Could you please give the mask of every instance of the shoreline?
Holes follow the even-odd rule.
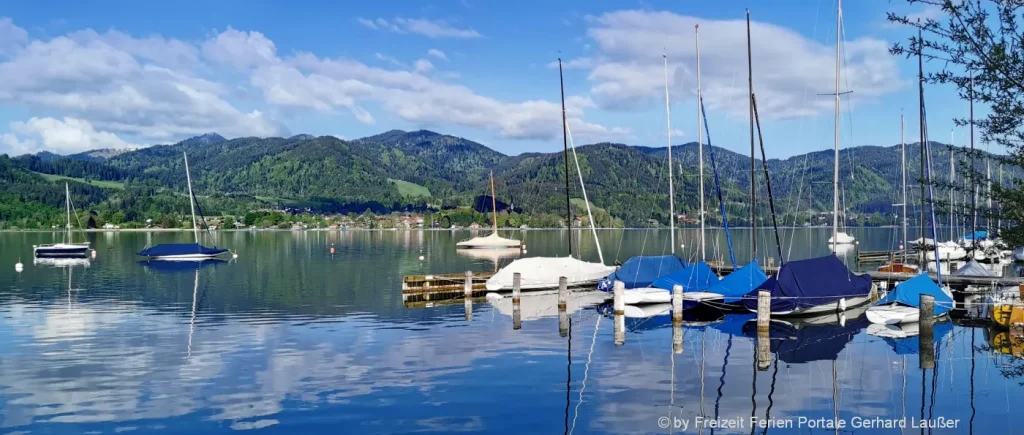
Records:
[[[377,229],[361,228],[333,229],[329,228],[285,229],[272,228],[262,229],[222,229],[212,230],[215,233],[256,232],[344,232],[348,231],[361,232],[400,232],[423,231],[452,231],[489,232],[493,230],[489,227],[476,229],[462,228],[458,229],[444,228],[397,228]],[[76,229],[75,231],[90,233],[110,233],[127,232],[144,233],[151,232],[155,233],[166,232],[192,232],[192,228],[174,228],[170,229],[158,228],[123,228],[121,229]],[[63,233],[64,229],[1,229],[0,233]],[[498,228],[498,231],[510,232],[521,231],[565,231],[567,228]],[[669,228],[653,228],[634,227],[630,228],[595,228],[599,231],[624,230],[636,231],[640,230],[663,231],[669,231]],[[805,230],[832,229],[827,226],[815,226],[811,227],[795,226],[780,226],[779,230]],[[899,229],[898,227],[884,226],[873,227],[869,226],[862,227],[846,227],[850,229]],[[699,228],[684,227],[674,229],[678,231],[700,231]],[[736,227],[730,226],[729,230],[750,230],[752,227]],[[705,230],[721,231],[725,227],[706,227]],[[576,232],[591,231],[591,228],[572,228]],[[762,231],[771,231],[770,227],[756,227]]]

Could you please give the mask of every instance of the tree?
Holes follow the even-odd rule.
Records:
[[[922,4],[932,8],[940,8],[944,16],[939,19],[927,18],[922,22],[903,15],[888,13],[888,21],[918,29],[917,35],[909,37],[906,45],[899,42],[893,44],[889,51],[893,54],[941,62],[941,69],[923,76],[925,83],[955,84],[961,98],[991,109],[984,118],[974,120],[974,127],[980,134],[981,141],[1002,145],[1008,152],[1005,163],[1024,168],[1024,34],[1017,19],[1024,11],[1024,3],[1017,1],[991,0],[906,0],[912,4]],[[993,183],[992,198],[1001,204],[1002,218],[1011,226],[1000,234],[1012,246],[1024,245],[1024,230],[1018,224],[1024,220],[1024,187],[1015,180],[1009,187]],[[984,177],[977,171],[970,171],[968,181],[975,185]],[[970,125],[970,120],[956,119],[958,126]]]

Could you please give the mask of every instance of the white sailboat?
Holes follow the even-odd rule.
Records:
[[[521,273],[521,289],[526,290],[554,288],[558,287],[560,277],[566,277],[568,287],[580,287],[594,284],[614,271],[615,267],[605,265],[593,218],[579,166],[578,158],[575,159],[584,202],[586,204],[591,230],[601,263],[588,262],[572,257],[571,233],[572,212],[567,199],[567,213],[566,217],[570,236],[569,257],[540,257],[517,259],[493,275],[486,283],[486,289],[490,291],[512,290],[514,273]],[[568,199],[568,170],[569,146],[572,142],[565,111],[563,86],[562,91],[562,119],[564,150],[566,169],[565,174]],[[560,85],[562,75],[561,60],[559,59]],[[574,143],[572,150],[575,158],[575,148]]]
[[[69,185],[65,182],[66,200],[66,212],[67,220],[65,228],[65,241],[61,243],[38,245],[33,246],[34,256],[40,258],[82,257],[87,256],[90,246],[90,242],[75,243],[73,240],[72,226],[70,218],[71,210],[71,205]]]
[[[490,177],[490,181],[492,197],[493,231],[490,235],[472,238],[468,240],[457,242],[456,247],[460,249],[500,249],[519,248],[523,244],[518,240],[503,238],[498,235],[498,230],[493,172],[491,170]]]

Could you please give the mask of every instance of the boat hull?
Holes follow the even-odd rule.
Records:
[[[792,310],[771,312],[771,316],[790,317],[799,317],[812,316],[838,312],[844,311],[841,307],[840,300],[829,303],[799,308]],[[862,306],[871,302],[871,294],[868,295],[842,299],[845,303],[846,310]],[[747,310],[757,314],[757,308],[751,308]]]
[[[920,310],[916,308],[901,305],[897,306],[886,305],[888,306],[874,306],[869,308],[866,312],[866,317],[871,323],[878,324],[892,325],[908,323],[918,323]]]
[[[88,255],[89,248],[89,244],[58,244],[56,245],[46,245],[36,246],[34,249],[34,256],[41,258],[67,258],[84,257]]]

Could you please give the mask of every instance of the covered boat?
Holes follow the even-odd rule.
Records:
[[[183,153],[193,225],[194,243],[168,243],[146,248],[136,254],[154,260],[179,261],[201,261],[211,259],[221,254],[228,252],[228,250],[215,247],[211,248],[200,245],[199,224],[196,215],[197,201],[193,193],[192,189],[187,156]]]
[[[929,295],[935,298],[934,313],[936,317],[946,315],[953,307],[954,303],[951,295],[938,286],[927,274],[922,274],[899,284],[881,300],[867,310],[866,315],[869,321],[878,324],[892,324],[915,323],[919,321],[920,305],[920,295]]]
[[[753,312],[757,311],[757,298],[759,291],[765,290],[771,292],[771,316],[800,315],[812,315],[844,310],[870,303],[872,285],[870,276],[853,274],[834,254],[823,257],[787,262],[780,270],[777,277],[770,277],[762,284],[749,293],[743,300],[744,307]]]
[[[711,295],[704,292],[719,279],[706,263],[702,261],[672,273],[664,275],[654,281],[649,287],[637,288],[626,292],[623,297],[623,302],[628,305],[671,302],[671,291],[675,285],[681,285],[684,292],[684,311],[687,305],[692,306],[704,300],[721,302],[721,295]]]
[[[835,241],[831,236],[828,240],[828,244],[852,244],[856,241],[854,237],[844,232],[837,232],[835,237]]]
[[[462,249],[498,249],[519,248],[521,244],[520,240],[509,239],[501,237],[497,234],[496,228],[494,232],[486,236],[476,237],[460,242],[456,244],[457,248]]]
[[[516,260],[500,270],[487,280],[486,289],[490,291],[511,291],[513,283],[513,275],[517,272],[521,274],[521,290],[528,290],[558,288],[559,278],[563,276],[567,278],[568,286],[573,287],[592,285],[614,271],[614,267],[602,264],[582,261],[572,257],[533,257]]]
[[[632,289],[648,287],[652,285],[654,281],[663,276],[674,273],[687,267],[687,263],[681,258],[674,255],[666,255],[662,256],[638,256],[630,258],[616,270],[598,283],[598,289],[602,291],[613,291],[615,281],[620,281],[624,283],[626,289]]]
[[[972,259],[954,272],[953,275],[960,276],[989,277],[995,277],[996,274],[987,269],[975,260]]]
[[[746,265],[724,277],[720,280],[708,288],[707,292],[722,295],[725,303],[736,303],[742,301],[745,296],[762,284],[767,281],[768,277],[763,271],[756,260]]]

